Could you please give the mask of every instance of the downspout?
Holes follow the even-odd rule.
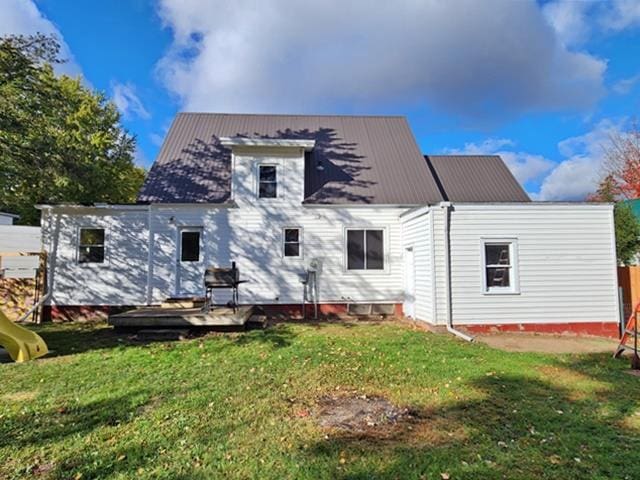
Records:
[[[475,339],[455,328],[453,324],[452,311],[451,280],[450,240],[450,234],[449,230],[450,220],[451,202],[443,202],[439,205],[444,209],[445,216],[444,221],[444,235],[445,239],[444,246],[445,268],[445,282],[446,304],[446,328],[448,332],[466,341],[471,342]]]

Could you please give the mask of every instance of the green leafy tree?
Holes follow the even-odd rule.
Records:
[[[622,202],[618,202],[614,208],[614,216],[616,239],[616,250],[618,262],[624,265],[629,265],[634,259],[636,255],[640,250],[640,225],[630,206]]]
[[[21,214],[21,223],[38,224],[39,213],[33,206],[39,203],[90,203],[97,202],[128,203],[134,201],[144,177],[144,170],[134,164],[135,138],[120,127],[120,116],[114,104],[106,99],[102,93],[93,91],[76,79],[54,74],[53,65],[62,61],[59,57],[59,45],[53,37],[38,34],[31,36],[16,36],[0,37],[0,208]]]
[[[630,264],[640,250],[640,224],[629,205],[623,202],[616,202],[614,208],[614,218],[616,241],[616,251],[618,262],[624,265]],[[596,192],[588,197],[588,200],[602,202],[615,202],[621,197],[621,190],[613,175],[607,175],[600,183]]]

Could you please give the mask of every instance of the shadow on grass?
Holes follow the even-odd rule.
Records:
[[[231,345],[248,345],[254,343],[262,343],[269,344],[276,348],[282,348],[290,345],[295,337],[293,330],[285,324],[278,324],[270,327],[259,329],[247,329],[240,327],[217,327],[185,328],[175,329],[175,335],[168,335],[147,333],[143,330],[117,330],[105,324],[62,324],[60,325],[47,325],[34,329],[46,342],[50,352],[45,358],[50,358],[77,354],[94,350],[110,349],[159,343],[171,343],[199,338],[213,340],[218,337],[231,339]],[[186,336],[178,338],[180,331],[187,331]]]
[[[137,346],[155,343],[164,343],[180,341],[166,336],[154,336],[145,334],[143,330],[117,330],[103,323],[68,323],[66,324],[47,324],[29,327],[41,335],[47,344],[50,352],[47,358],[76,354],[94,350],[119,348],[129,346]],[[230,338],[231,343],[237,345],[248,345],[254,343],[269,344],[275,348],[283,348],[291,345],[296,335],[291,325],[303,325],[318,329],[338,325],[345,328],[355,328],[372,324],[390,322],[389,319],[376,318],[356,319],[346,319],[339,317],[327,317],[316,320],[298,320],[270,319],[265,328],[222,327],[176,328],[175,331],[188,331],[187,339],[203,337],[214,338],[218,335]]]
[[[441,473],[447,473],[452,478],[640,478],[640,464],[631,461],[640,449],[639,430],[624,423],[640,407],[640,383],[622,378],[627,393],[608,387],[582,399],[576,398],[573,391],[539,379],[524,376],[491,376],[478,379],[467,385],[482,392],[482,398],[475,401],[455,401],[444,407],[416,412],[417,419],[403,427],[391,428],[389,435],[357,435],[333,431],[324,439],[311,446],[306,455],[306,461],[313,465],[334,464],[331,477],[349,479],[394,478],[440,478]],[[601,369],[602,358],[586,358],[577,365],[586,373]],[[603,373],[597,376],[605,382],[612,380]],[[342,456],[345,460],[343,466],[334,461]],[[327,472],[318,470],[318,476],[327,476]]]
[[[61,441],[70,436],[83,435],[105,426],[116,426],[129,421],[136,417],[146,402],[142,400],[146,396],[142,393],[138,393],[114,397],[85,404],[78,405],[71,401],[49,408],[46,412],[34,411],[28,411],[12,417],[5,417],[0,424],[0,448],[9,445],[13,447],[37,447]]]

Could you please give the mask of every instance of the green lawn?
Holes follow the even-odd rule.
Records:
[[[315,325],[281,324],[263,331],[218,335],[183,341],[139,344],[103,325],[48,325],[39,329],[55,356],[27,364],[0,364],[0,478],[159,478],[182,479],[235,478],[286,479],[380,478],[417,479],[464,478],[599,478],[640,479],[640,379],[624,372],[629,362],[604,355],[562,356],[508,353],[416,330],[397,323],[322,323]],[[313,415],[314,402],[324,394],[355,394],[379,395],[418,411],[419,422],[388,435],[358,436],[320,429]]]

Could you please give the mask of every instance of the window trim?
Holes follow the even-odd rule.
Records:
[[[191,264],[202,263],[204,259],[203,250],[203,233],[204,229],[202,227],[180,226],[178,228],[178,239],[177,264]],[[185,232],[197,232],[199,235],[199,257],[197,261],[191,260],[182,260],[182,234]]]
[[[389,245],[388,226],[350,226],[343,228],[343,272],[349,274],[363,274],[367,275],[384,274],[389,274]],[[383,247],[383,269],[348,269],[348,232],[352,230],[364,230],[365,232],[368,230],[378,230],[382,231]],[[366,232],[365,234],[365,246],[366,244]],[[365,259],[366,257],[366,246],[365,248]]]
[[[283,226],[282,231],[281,254],[283,259],[294,259],[298,260],[303,258],[304,254],[303,241],[303,228],[299,226]],[[289,256],[285,255],[285,245],[288,243],[295,243],[293,242],[286,242],[286,230],[294,230],[292,229],[298,230],[298,235],[299,255],[295,256]]]
[[[108,242],[108,230],[105,226],[91,225],[78,225],[76,235],[75,261],[76,265],[84,267],[89,266],[105,266],[109,263],[107,246]],[[104,251],[103,258],[103,262],[81,262],[80,260],[81,236],[81,230],[91,230],[93,229],[100,230],[104,230],[104,238],[102,246]]]
[[[280,179],[281,173],[280,165],[274,162],[261,162],[257,164],[256,177],[256,196],[258,200],[263,201],[273,201],[282,198],[281,189],[280,187],[281,181]],[[274,167],[276,174],[276,178],[275,182],[266,182],[269,183],[275,183],[276,193],[274,197],[260,197],[260,187],[261,183],[260,176],[260,171],[262,167]]]
[[[481,237],[480,241],[481,277],[481,293],[484,295],[520,295],[520,285],[518,247],[518,237]],[[509,249],[510,263],[508,268],[510,272],[510,287],[489,287],[487,284],[487,268],[491,267],[486,264],[486,246],[494,244],[509,244]]]

